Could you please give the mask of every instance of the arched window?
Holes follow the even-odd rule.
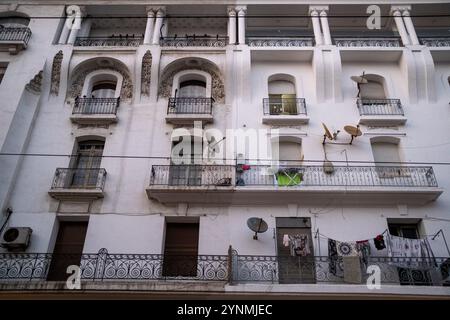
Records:
[[[178,98],[202,98],[211,96],[211,79],[210,75],[205,72],[200,71],[196,70],[188,70],[178,73],[174,78],[174,87],[175,91],[173,96]]]
[[[284,74],[279,74],[277,75],[272,75],[268,80],[269,108],[269,114],[277,115],[280,114],[297,114],[296,92],[295,85],[295,80],[292,76]]]
[[[398,141],[397,139],[393,138],[385,137],[387,138],[380,137],[382,138],[375,138],[371,140],[371,144],[373,156],[378,175],[381,178],[393,178],[402,175],[401,164]]]
[[[114,98],[117,85],[117,83],[116,82],[108,81],[101,81],[103,82],[98,82],[93,85],[91,93],[92,97],[99,98]]]
[[[5,17],[0,17],[0,29],[1,27],[1,26],[6,27],[14,28],[27,27],[29,24],[30,20],[28,17],[18,16],[9,16]]]
[[[180,83],[179,93],[178,96],[181,97],[205,97],[206,95],[206,82],[201,80],[188,80]]]
[[[279,160],[279,164],[288,166],[291,165],[298,165],[303,159],[302,147],[300,138],[291,136],[280,136],[278,137],[272,138],[272,156],[273,160]]]
[[[363,77],[367,80],[367,83],[363,83],[359,84],[359,97],[362,99],[386,99],[387,97],[384,78],[381,76],[373,74],[368,74]]]

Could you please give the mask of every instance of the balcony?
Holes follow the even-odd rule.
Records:
[[[191,124],[195,121],[201,121],[204,123],[213,123],[212,107],[215,100],[211,98],[199,97],[178,97],[176,98],[169,98],[166,120],[167,123],[176,124]]]
[[[17,54],[22,50],[26,49],[30,38],[32,34],[30,29],[27,27],[2,27],[0,30],[0,51],[6,51],[13,55]]]
[[[49,192],[50,196],[58,200],[93,200],[105,197],[104,196],[104,185],[106,177],[106,170],[102,168],[83,169],[73,168],[57,168],[55,174],[51,188]]]
[[[75,100],[72,114],[70,118],[73,123],[84,125],[96,125],[94,124],[102,125],[106,125],[117,122],[117,109],[120,103],[120,98],[84,98],[77,97]]]
[[[248,46],[256,48],[285,48],[314,47],[314,41],[313,37],[249,37],[246,39]]]
[[[357,99],[357,105],[360,115],[360,119],[359,124],[362,124],[372,126],[390,126],[401,125],[405,124],[407,119],[404,116],[404,112],[401,103],[399,99]]]
[[[163,203],[220,203],[224,201],[228,201],[234,190],[234,183],[235,167],[230,165],[158,165],[152,167],[150,185],[146,189],[148,198]]]
[[[169,49],[190,48],[194,47],[207,48],[224,48],[228,43],[228,37],[224,36],[218,36],[214,37],[208,36],[199,36],[193,35],[195,36],[177,37],[165,37],[160,39],[160,45],[165,49]]]
[[[292,295],[296,293],[304,294],[313,292],[327,294],[340,293],[349,293],[356,296],[360,293],[374,295],[373,291],[366,288],[368,276],[362,264],[360,274],[354,274],[349,278],[332,271],[331,265],[344,266],[340,257],[334,260],[326,256],[291,257],[286,256],[240,255],[230,248],[228,255],[204,255],[186,256],[154,254],[108,253],[107,249],[100,249],[99,253],[67,254],[37,253],[0,253],[0,290],[70,290],[64,285],[69,275],[65,272],[68,265],[79,265],[82,290],[160,291],[184,291],[188,294],[192,291],[212,291],[231,295],[245,290],[245,286],[252,286],[253,294],[257,293],[258,287],[273,286],[263,294],[288,292]],[[443,292],[449,284],[448,279],[450,268],[449,258],[444,257],[426,258],[411,258],[377,257],[369,256],[367,265],[378,266],[380,271],[381,289],[377,293],[408,295],[424,294],[431,291],[422,286],[432,286],[431,290]],[[288,289],[284,284],[291,284]]]
[[[301,98],[279,98],[281,99],[273,98],[263,98],[263,111],[264,113],[262,121],[264,124],[275,125],[293,125],[306,124],[309,122],[309,118],[307,115],[305,99]]]
[[[340,203],[347,204],[424,204],[436,200],[443,191],[438,186],[432,167],[388,166],[286,166],[250,165],[250,169],[240,172],[235,172],[235,167],[227,165],[184,165],[180,166],[153,166],[150,185],[146,190],[149,198],[167,204],[190,203],[277,204],[297,203],[306,204],[315,204],[320,203],[327,199],[334,199],[339,198]]]
[[[143,43],[143,37],[135,35],[127,35],[123,36],[98,37],[78,37],[75,41],[74,46],[77,47],[137,47]]]
[[[330,271],[331,264],[343,266],[342,256],[333,260],[327,256],[312,256],[306,257],[239,255],[235,254],[233,258],[233,275],[232,280],[234,284],[245,283],[293,284],[366,285],[369,275],[361,265],[363,270],[360,275],[349,279],[345,277],[345,266],[342,274]],[[380,267],[381,285],[436,286],[449,285],[448,279],[450,268],[449,258],[442,257],[430,258],[413,258],[379,257],[369,256],[367,265]]]
[[[353,36],[348,37],[335,37],[334,42],[337,47],[346,48],[398,48],[402,46],[401,41],[399,37],[368,37],[360,38]]]
[[[450,48],[450,37],[448,36],[435,36],[433,37],[422,37],[420,38],[420,42],[424,45],[431,48]]]

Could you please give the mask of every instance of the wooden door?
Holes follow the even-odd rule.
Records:
[[[61,221],[60,224],[56,242],[53,252],[52,258],[47,278],[48,281],[66,281],[69,275],[67,272],[67,267],[71,265],[76,265],[80,266],[81,258],[83,250],[88,223],[89,222],[71,222]]]
[[[71,186],[75,188],[82,188],[95,187],[97,183],[99,172],[104,146],[104,141],[87,141],[79,144],[78,148],[76,161],[74,167],[74,172],[72,180]]]
[[[168,277],[182,276],[189,277],[195,277],[197,274],[198,246],[199,230],[199,223],[166,223],[165,247],[164,252],[163,276]]]

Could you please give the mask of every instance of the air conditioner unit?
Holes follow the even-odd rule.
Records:
[[[29,246],[30,238],[32,233],[32,229],[28,227],[10,227],[4,232],[2,236],[0,245],[5,248],[9,250],[24,250]]]

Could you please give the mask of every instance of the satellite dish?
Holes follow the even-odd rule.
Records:
[[[351,76],[351,80],[352,80],[358,84],[367,84],[368,82],[368,81],[365,77],[364,79],[364,75],[360,76]]]
[[[268,229],[268,225],[262,218],[252,217],[247,220],[247,225],[249,228],[251,230],[255,232],[255,234],[253,237],[254,241],[258,239],[257,234],[266,232]]]
[[[356,127],[348,125],[346,126],[344,126],[344,130],[349,134],[352,136],[351,140],[349,144],[352,144],[352,142],[354,138],[362,135],[362,133],[360,129],[358,124]]]
[[[324,137],[323,144],[325,144],[325,141],[327,137],[329,140],[333,140],[333,136],[327,126],[322,122],[322,125],[324,129],[325,133],[324,132]]]

